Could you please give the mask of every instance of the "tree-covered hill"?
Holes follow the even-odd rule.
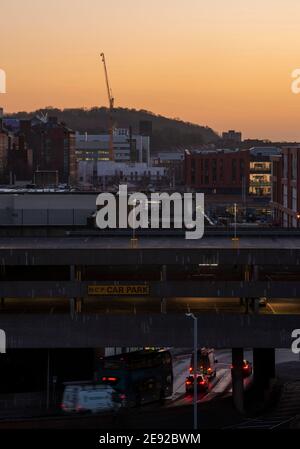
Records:
[[[171,150],[176,148],[195,147],[203,143],[214,142],[218,140],[218,136],[211,128],[183,121],[179,119],[173,119],[158,115],[148,111],[123,108],[116,108],[114,111],[114,119],[116,127],[127,127],[132,126],[133,132],[138,132],[140,120],[148,120],[152,121],[153,133],[151,145],[152,151],[165,150]],[[31,112],[19,112],[10,115],[16,118],[31,118],[42,113],[48,113],[49,116],[57,116],[59,120],[66,123],[71,129],[82,132],[95,133],[103,133],[107,132],[108,124],[108,117],[107,108],[103,107],[99,108],[94,107],[90,109],[78,108],[59,109],[51,107]]]

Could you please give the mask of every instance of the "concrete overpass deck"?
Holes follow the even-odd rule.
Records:
[[[173,265],[207,263],[232,264],[275,264],[280,265],[289,264],[300,265],[300,236],[243,236],[237,241],[232,241],[231,237],[225,236],[208,236],[198,240],[186,240],[182,237],[141,237],[133,243],[130,236],[122,237],[117,235],[113,237],[106,237],[102,236],[94,237],[46,237],[42,238],[26,237],[0,238],[0,256],[2,265],[67,265],[72,264],[93,265],[168,264]]]
[[[182,236],[142,236],[137,238],[138,250],[155,249],[162,249],[166,250],[179,249],[188,249],[192,250],[203,249],[249,249],[253,250],[268,249],[277,249],[300,250],[300,236],[273,236],[259,235],[259,230],[257,236],[241,236],[237,242],[233,242],[232,236],[215,236],[209,235],[197,240],[190,240],[186,239]],[[0,238],[0,250],[5,250],[9,249],[13,250],[54,249],[64,250],[69,249],[79,250],[90,249],[110,249],[114,250],[127,249],[132,249],[132,241],[130,235],[126,236],[106,236],[102,235],[85,236],[47,237],[14,237]]]

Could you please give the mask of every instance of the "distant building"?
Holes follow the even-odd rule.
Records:
[[[177,151],[172,152],[159,152],[156,156],[152,158],[152,162],[153,166],[158,167],[165,167],[168,171],[168,176],[173,186],[180,185],[184,184],[184,163],[185,155],[184,151]]]
[[[211,150],[203,151],[185,152],[185,182],[188,187],[202,192],[225,193],[247,193],[249,184],[249,151],[245,150],[238,151],[226,150]]]
[[[272,156],[272,194],[271,207],[272,207],[274,223],[283,227],[300,227],[300,146],[292,146],[290,147],[283,147],[281,155]]]
[[[14,141],[9,158],[9,170],[13,179],[17,179],[21,176],[29,176],[32,181],[33,175],[36,171],[58,171],[59,182],[73,184],[76,179],[75,135],[64,123],[59,123],[56,117],[43,118],[35,118],[28,120],[4,119],[6,126],[14,136]]]
[[[58,186],[59,182],[59,178],[58,173],[57,171],[41,171],[39,170],[34,173],[34,185],[38,187]]]
[[[127,183],[136,184],[144,183],[142,184],[151,184],[163,182],[165,181],[167,175],[167,171],[165,167],[156,167],[150,166],[145,163],[135,163],[131,164],[114,162],[115,161],[99,161],[95,163],[91,161],[79,161],[78,166],[78,183],[83,186],[93,185],[96,186],[102,186],[104,190],[109,184]]]
[[[238,144],[241,143],[242,139],[242,133],[234,130],[228,130],[230,131],[223,132],[222,134],[222,138],[225,142],[226,141]]]
[[[126,128],[118,128],[114,130],[114,136],[113,140],[114,146],[114,158],[115,162],[123,162],[132,163],[137,162],[149,164],[150,162],[150,136],[132,134],[131,130]],[[85,133],[85,134],[76,133],[76,158],[78,162],[83,161],[105,161],[109,160],[109,148],[110,138],[109,134],[101,134],[93,135]]]
[[[8,153],[10,144],[9,131],[5,129],[2,118],[0,118],[0,183],[4,183],[6,181],[7,169]]]

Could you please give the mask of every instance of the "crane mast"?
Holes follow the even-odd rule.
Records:
[[[106,85],[109,104],[109,160],[113,161],[114,159],[114,149],[113,140],[114,126],[113,119],[114,99],[111,87],[110,87],[108,74],[105,57],[104,53],[101,53],[102,63],[103,61],[104,70]]]

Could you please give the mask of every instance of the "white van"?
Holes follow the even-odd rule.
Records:
[[[83,413],[85,412],[96,413],[104,411],[116,411],[120,408],[121,404],[116,403],[113,398],[114,389],[108,385],[86,384],[74,384],[72,385],[67,385],[64,390],[63,399],[61,406],[63,412],[70,413]]]

